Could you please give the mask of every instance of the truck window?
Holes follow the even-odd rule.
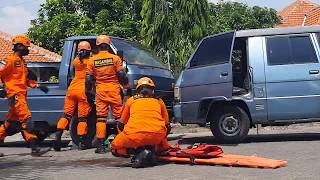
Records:
[[[136,43],[124,40],[118,39],[112,39],[112,42],[118,50],[123,50],[124,52],[124,59],[130,64],[142,65],[155,67],[162,68],[166,68],[166,66],[162,64],[162,63],[157,56],[156,56],[151,52],[147,49],[143,47]]]
[[[206,65],[221,64],[228,63],[230,60],[231,51],[234,34],[234,32],[230,33],[227,33],[203,39],[197,49],[190,62],[190,67],[204,66]]]
[[[271,37],[267,38],[267,48],[268,64],[271,65],[278,65],[295,64],[316,63],[318,62],[314,47],[311,41],[310,36],[306,35],[304,36],[291,36]]]
[[[59,83],[59,67],[28,67],[28,78],[32,80],[37,80],[38,83],[47,83],[52,84]]]

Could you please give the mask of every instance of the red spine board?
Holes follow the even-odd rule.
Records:
[[[213,165],[230,166],[241,167],[262,168],[269,168],[273,169],[287,166],[289,162],[281,160],[276,160],[264,158],[252,156],[235,155],[229,154],[223,154],[221,155],[220,155],[215,158],[204,159],[198,158],[192,159],[188,158],[184,158],[169,156],[160,156],[159,155],[158,160],[164,162],[169,162],[180,163],[202,165]]]

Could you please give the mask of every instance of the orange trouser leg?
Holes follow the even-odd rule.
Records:
[[[86,135],[88,130],[87,125],[87,118],[89,115],[91,111],[91,106],[88,102],[85,93],[79,92],[77,98],[78,96],[78,114],[79,122],[77,128],[77,134],[80,136],[84,136]]]
[[[31,114],[28,107],[26,96],[22,94],[17,94],[15,97],[15,101],[13,107],[13,111],[11,112],[15,114],[14,116],[18,118],[18,121],[22,123],[29,119],[31,119]],[[11,119],[14,120],[16,119]]]
[[[113,150],[114,150],[121,155],[126,155],[124,154],[120,154],[122,152],[126,152],[126,149],[130,148],[134,148],[134,149],[145,146],[149,145],[156,146],[156,151],[163,150],[162,146],[166,145],[167,141],[166,140],[166,134],[158,133],[139,133],[129,134],[129,135],[124,132],[120,132],[113,141],[111,146]]]
[[[60,119],[57,124],[57,129],[60,130],[67,130],[69,126],[69,124],[71,120],[73,115],[76,108],[76,103],[77,103],[73,95],[73,93],[71,90],[70,92],[68,91],[65,99],[64,106],[64,113],[62,117]]]
[[[122,111],[123,106],[121,97],[119,93],[120,92],[110,92],[110,102],[112,110],[112,114],[114,119],[120,119]]]
[[[97,139],[101,140],[106,138],[106,122],[108,115],[108,109],[109,105],[107,101],[104,99],[104,95],[106,95],[102,92],[97,92],[96,99],[96,113],[97,117],[96,130],[96,135]]]
[[[96,136],[98,140],[102,140],[106,138],[106,119],[104,118],[99,118],[97,119],[96,128]]]
[[[28,107],[26,96],[23,94],[18,94],[11,98],[15,98],[14,103],[11,107],[8,114],[7,118],[11,120],[15,120],[16,117],[21,124],[22,126],[22,132],[28,142],[34,141],[38,138],[37,137],[34,133],[27,131],[27,121],[31,121],[31,114]],[[10,119],[13,118],[15,119]]]
[[[80,119],[79,117],[79,122],[77,126],[77,135],[81,136],[85,136],[86,135],[88,130],[87,125],[86,119]]]

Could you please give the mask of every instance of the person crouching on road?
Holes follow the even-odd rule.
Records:
[[[3,141],[7,135],[7,133],[11,128],[15,127],[15,130],[21,131],[24,136],[26,141],[30,143],[31,151],[31,156],[40,156],[50,150],[50,148],[40,148],[36,141],[37,137],[32,131],[33,129],[29,126],[32,122],[31,118],[31,114],[28,107],[27,100],[27,87],[36,88],[40,88],[43,92],[47,93],[49,89],[45,86],[39,85],[36,81],[28,80],[28,72],[27,67],[25,61],[22,57],[29,54],[29,48],[31,44],[30,40],[27,36],[23,35],[18,35],[13,37],[12,42],[13,46],[13,53],[9,55],[6,59],[0,62],[0,78],[3,84],[0,87],[0,94],[1,98],[7,97],[9,104],[9,109],[8,113],[4,122],[0,127],[0,141]]]
[[[169,124],[169,116],[165,104],[160,98],[156,98],[154,93],[155,85],[151,79],[147,77],[144,77],[138,80],[136,90],[137,88],[137,94],[128,99],[123,110],[121,118],[124,127],[123,131],[116,136],[111,145],[111,151],[114,156],[118,156],[129,157],[129,151],[135,149],[135,155],[132,160],[132,167],[136,168],[150,166],[155,163],[155,154],[168,149],[170,146],[167,140],[167,128]],[[120,125],[119,129],[121,129]]]
[[[91,48],[90,43],[86,41],[83,41],[78,44],[78,56],[74,59],[73,64],[75,71],[75,75],[68,89],[65,100],[64,105],[64,112],[63,116],[59,121],[57,125],[56,139],[54,147],[56,151],[61,151],[61,138],[63,131],[67,129],[76,109],[77,109],[78,117],[77,134],[79,138],[79,142],[78,146],[80,151],[86,148],[86,146],[83,141],[85,136],[87,135],[87,123],[88,117],[92,109],[88,99],[85,92],[85,82],[86,74],[87,62],[91,54]]]
[[[97,36],[96,44],[98,47],[99,53],[91,57],[88,63],[87,69],[86,88],[88,95],[93,88],[93,83],[91,83],[95,81],[96,96],[96,113],[97,117],[96,130],[96,137],[98,141],[97,150],[96,148],[95,153],[103,154],[107,152],[107,151],[104,145],[104,141],[107,133],[105,128],[107,128],[106,123],[108,115],[109,106],[111,106],[113,119],[117,120],[120,118],[122,110],[121,85],[127,84],[128,82],[127,76],[122,64],[122,61],[119,56],[110,53],[111,49],[111,41],[110,37],[105,35]]]

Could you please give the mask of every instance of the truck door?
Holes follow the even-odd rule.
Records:
[[[28,89],[28,98],[29,108],[32,114],[32,120],[37,121],[48,122],[50,125],[55,127],[63,112],[64,101],[66,93],[68,79],[68,75],[71,73],[69,68],[75,47],[73,41],[65,41],[63,55],[60,65],[56,65],[48,64],[44,66],[38,65],[35,67],[39,69],[39,74],[37,74],[38,79],[38,83],[42,83],[49,87],[50,91],[46,94],[38,89]],[[53,76],[58,77],[57,81],[52,82],[49,78]],[[28,68],[32,70],[32,67]]]
[[[267,37],[265,38],[266,52],[266,58],[267,60],[265,66],[268,110],[268,120],[287,120],[314,118],[320,118],[320,71],[318,43],[316,37],[312,34],[300,34],[298,35],[290,35]]]
[[[183,123],[202,123],[204,122],[199,122],[198,117],[199,102],[204,98],[215,97],[227,98],[232,99],[232,72],[231,57],[235,35],[235,31],[232,32],[224,33],[204,38],[200,43],[195,52],[189,61],[186,68],[181,75],[180,83],[181,99]]]

